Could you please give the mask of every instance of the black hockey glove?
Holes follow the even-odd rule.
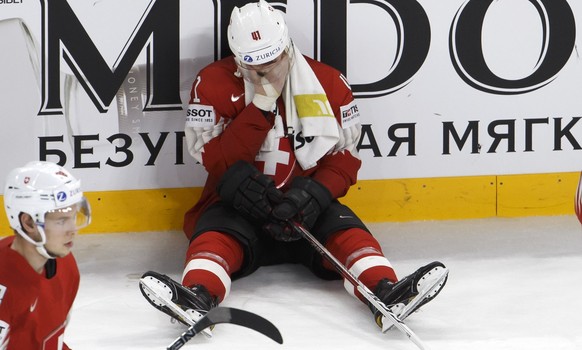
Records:
[[[229,167],[220,180],[217,189],[218,194],[224,202],[229,204],[242,214],[248,218],[263,221],[267,220],[272,210],[271,201],[279,201],[282,196],[282,192],[276,188],[273,180],[260,172],[252,165],[246,162],[241,160]]]
[[[332,200],[331,194],[327,188],[315,180],[309,177],[297,177],[293,181],[289,190],[284,194],[280,203],[275,205],[271,213],[270,220],[272,221],[264,226],[264,230],[271,234],[275,239],[283,241],[293,241],[301,238],[286,221],[293,220],[299,223],[307,229],[311,229],[315,223],[320,214],[327,209]]]

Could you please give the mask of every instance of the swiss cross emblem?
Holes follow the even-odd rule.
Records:
[[[259,31],[255,31],[251,33],[252,39],[256,41],[261,40],[261,36]]]
[[[278,138],[279,144],[277,150],[266,152],[260,152],[255,159],[255,166],[266,175],[272,177],[277,187],[281,186],[288,182],[294,168],[296,161],[294,153],[291,146],[290,140],[286,137]]]

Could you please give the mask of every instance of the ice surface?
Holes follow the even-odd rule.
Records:
[[[407,319],[406,323],[431,350],[550,350],[582,350],[582,229],[574,216],[504,219],[499,218],[475,220],[369,224],[370,228],[381,243],[385,253],[401,278],[429,261],[440,260],[450,268],[449,281],[438,298]],[[75,350],[108,349],[164,349],[185,330],[184,326],[171,323],[168,317],[151,307],[139,292],[138,279],[146,270],[154,270],[180,279],[187,242],[181,232],[149,232],[79,236],[74,250],[81,272],[81,285],[66,335],[66,343]],[[415,345],[395,329],[383,335],[377,328],[367,307],[346,293],[340,281],[320,281],[299,265],[281,265],[260,269],[252,275],[234,282],[230,296],[222,305],[255,312],[273,322],[283,334],[284,344],[280,345],[260,334],[240,326],[223,324],[215,326],[213,338],[196,337],[182,349],[416,349]]]

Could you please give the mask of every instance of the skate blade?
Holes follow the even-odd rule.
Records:
[[[172,311],[176,316],[191,326],[204,316],[195,310],[191,310],[186,311],[176,304],[171,301],[172,293],[170,289],[166,284],[151,276],[147,276],[140,279],[140,286],[146,293],[151,303],[159,306],[160,307],[166,307]],[[210,339],[213,335],[211,329],[207,328],[201,332]]]
[[[411,313],[417,309],[418,305],[425,301],[429,301],[437,295],[443,287],[448,276],[449,270],[445,267],[437,266],[425,274],[417,284],[418,295],[406,305],[398,309],[393,311],[398,317],[402,321],[408,317]],[[382,316],[382,332],[384,333],[391,329],[394,325],[392,322],[385,320],[386,316]]]
[[[160,307],[166,306],[167,302],[172,300],[173,296],[172,290],[165,284],[151,276],[148,276],[140,279],[140,286],[146,293],[150,302]]]

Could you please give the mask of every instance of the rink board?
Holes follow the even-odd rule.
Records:
[[[360,180],[341,201],[354,209],[365,222],[398,222],[428,220],[470,219],[474,218],[570,215],[574,212],[574,199],[579,177],[577,173],[567,173],[437,178],[391,180]],[[86,193],[93,209],[93,223],[82,232],[91,233],[181,230],[184,212],[194,204],[201,194],[201,187],[189,188],[92,192]],[[0,223],[3,228],[8,227],[7,219],[2,215]],[[8,232],[3,230],[4,235]]]

